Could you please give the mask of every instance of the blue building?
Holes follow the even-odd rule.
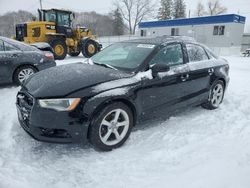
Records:
[[[157,36],[168,35],[172,36],[179,35],[189,36],[195,38],[199,42],[203,43],[210,47],[218,54],[223,55],[236,54],[240,52],[242,39],[246,18],[242,16],[234,14],[229,14],[225,15],[209,16],[201,17],[189,18],[169,20],[163,21],[154,21],[142,22],[139,24],[139,28],[140,36],[144,37],[151,36]]]

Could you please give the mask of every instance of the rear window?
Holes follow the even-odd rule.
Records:
[[[26,51],[39,51],[38,49],[22,42],[18,41],[12,39],[4,38],[4,41],[8,43],[13,46],[19,50]]]
[[[186,44],[188,56],[189,56],[189,62],[195,62],[207,60],[209,59],[206,53],[206,52],[203,47],[200,46],[195,44]]]

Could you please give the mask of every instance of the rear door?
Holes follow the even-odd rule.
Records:
[[[6,81],[9,79],[6,76],[7,67],[8,61],[6,57],[6,54],[4,48],[4,43],[1,39],[0,42],[0,83],[4,83],[9,81]]]
[[[209,90],[210,84],[210,78],[213,73],[214,73],[214,69],[212,67],[211,60],[210,60],[208,55],[203,47],[197,44],[187,43],[186,46],[187,53],[189,61],[188,64],[190,70],[189,74],[189,78],[192,83],[192,88],[193,86],[192,93],[193,91],[192,96],[199,100],[207,99],[207,94]]]
[[[2,41],[1,44],[2,44],[2,48],[0,59],[0,81],[3,82],[11,82],[12,80],[13,71],[20,61],[20,59],[22,56],[23,52],[16,47],[4,41]]]

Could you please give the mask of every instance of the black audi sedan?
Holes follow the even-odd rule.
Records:
[[[32,46],[4,37],[0,37],[0,84],[14,83],[19,85],[24,82],[27,78],[37,72],[51,67],[56,66],[53,55],[54,54],[49,51],[50,47],[43,43],[35,44]],[[42,48],[42,49],[46,51],[38,50]]]
[[[128,138],[132,129],[138,121],[159,113],[172,111],[190,106],[202,105],[206,109],[216,109],[222,103],[225,91],[229,81],[229,66],[227,62],[213,54],[207,47],[192,40],[182,37],[160,37],[149,39],[140,39],[113,44],[83,63],[76,63],[52,68],[38,73],[26,81],[17,96],[17,108],[20,125],[35,139],[42,141],[64,143],[76,143],[89,141],[96,148],[100,150],[109,151],[122,145]]]

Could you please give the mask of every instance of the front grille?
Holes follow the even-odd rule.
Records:
[[[17,105],[19,106],[21,118],[24,125],[28,128],[29,128],[30,124],[30,116],[32,108],[34,104],[34,98],[28,94],[26,93],[18,93],[17,98]]]

